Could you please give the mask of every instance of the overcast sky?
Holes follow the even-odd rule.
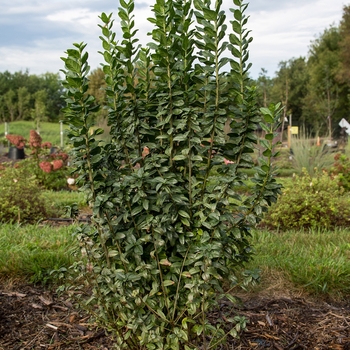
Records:
[[[103,12],[109,13],[113,11],[117,23],[118,0],[0,0],[0,72],[8,71],[13,72],[28,69],[30,74],[41,74],[47,72],[57,73],[64,66],[59,57],[64,56],[64,51],[72,47],[73,42],[86,42],[90,57],[89,61],[92,69],[97,68],[102,60],[97,51],[102,50],[98,37],[100,33],[98,16]],[[337,25],[341,19],[343,6],[349,4],[350,0],[251,0],[247,12],[250,17],[248,25],[254,39],[250,47],[250,61],[253,65],[251,72],[253,78],[258,77],[261,68],[265,68],[271,78],[278,68],[279,62],[307,55],[310,42],[332,24]],[[146,34],[152,27],[146,19],[152,15],[150,5],[154,4],[154,0],[135,0],[135,20],[141,42],[145,44],[150,41]],[[227,10],[234,7],[232,0],[223,0],[224,7],[230,20],[231,13]]]

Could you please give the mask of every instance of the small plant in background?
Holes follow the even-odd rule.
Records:
[[[313,176],[316,170],[319,169],[325,170],[330,168],[333,163],[333,157],[328,148],[324,145],[319,146],[309,138],[302,135],[292,139],[291,155],[292,161],[292,166],[300,176],[304,168],[310,176]]]
[[[99,136],[104,131],[94,127],[91,115],[99,110],[94,97],[88,94],[88,54],[83,43],[74,45],[63,59],[65,66],[65,118],[70,127],[69,137],[73,146],[73,164],[76,168],[78,186],[87,191],[92,210],[92,224],[80,227],[77,232],[89,263],[81,263],[81,281],[85,281],[92,293],[88,306],[100,322],[114,333],[117,349],[215,349],[230,335],[234,337],[245,327],[245,319],[239,316],[209,321],[208,313],[218,307],[222,297],[236,303],[231,293],[243,280],[237,269],[251,259],[250,232],[280,192],[280,185],[276,183],[272,160],[276,155],[273,148],[280,111],[279,105],[262,109],[262,116],[256,108],[256,89],[250,86],[248,57],[249,33],[245,28],[247,4],[234,0],[232,31],[226,43],[226,16],[222,8],[222,1],[191,1],[175,0],[157,1],[153,9],[153,41],[148,48],[138,47],[133,17],[134,1],[120,1],[119,15],[123,34],[121,42],[116,42],[112,15],[101,14],[102,39],[110,137],[101,142]],[[254,169],[252,179],[254,185],[251,195],[242,197],[237,190],[248,181],[247,169]],[[255,163],[252,156],[258,141],[255,131],[260,123],[266,134],[260,142],[262,154]],[[244,283],[254,280],[255,274],[246,274]],[[210,177],[214,168],[218,174],[215,181]],[[231,68],[229,73],[221,71],[228,63]],[[225,135],[226,122],[231,126]]]
[[[25,146],[26,143],[30,150],[30,154],[25,161],[21,161],[22,165],[28,167],[28,171],[34,176],[36,177],[38,185],[47,189],[58,190],[67,188],[67,178],[69,177],[70,173],[67,167],[68,159],[68,154],[58,150],[51,154],[52,143],[48,142],[42,142],[41,136],[34,130],[30,130],[29,141],[25,140],[21,135],[6,135],[12,144],[19,148]]]
[[[63,152],[59,152],[51,153],[50,150],[53,145],[49,142],[42,142],[42,137],[34,130],[30,131],[29,145],[31,152],[30,162],[27,163],[32,170],[36,177],[39,185],[47,189],[57,190],[62,189],[67,187],[67,179],[68,175],[67,166],[68,155]]]
[[[13,167],[11,166],[3,167],[0,171],[0,191],[1,195],[0,206],[0,222],[8,222],[33,223],[54,215],[50,205],[45,199],[41,188],[39,187],[35,177],[29,167],[24,163],[27,161],[21,161]]]
[[[326,171],[315,171],[313,178],[305,168],[300,176],[295,176],[294,181],[286,185],[278,201],[278,204],[274,204],[264,218],[262,225],[270,228],[283,230],[294,229],[323,228],[350,227],[350,200],[343,188],[339,186],[337,178],[330,177]]]

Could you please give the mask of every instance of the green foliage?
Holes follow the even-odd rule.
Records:
[[[34,175],[38,186],[43,189],[57,191],[64,190],[68,190],[67,179],[71,171],[67,166],[63,166],[62,168],[57,170],[51,171],[49,173],[44,171],[38,167],[38,163],[34,159],[30,158],[25,160],[21,162],[21,166],[26,166],[32,175]],[[45,158],[45,162],[51,162],[56,159],[49,155]]]
[[[0,72],[0,121],[12,122],[16,120],[29,120],[32,116],[36,119],[38,117],[37,113],[42,113],[45,109],[45,121],[55,121],[59,120],[60,109],[64,106],[60,97],[63,90],[59,74],[49,73],[38,75],[29,74],[29,71],[11,73],[8,71]],[[40,108],[38,104],[38,91],[41,96],[40,101]],[[39,117],[43,120],[44,114]],[[34,114],[31,116],[32,110]]]
[[[293,182],[286,185],[279,199],[278,204],[273,205],[263,220],[263,224],[268,227],[283,230],[290,229],[313,228],[320,227],[324,228],[345,227],[350,225],[349,217],[350,213],[350,208],[349,206],[350,200],[348,196],[344,195],[344,189],[340,187],[337,180],[332,178],[325,172],[316,172],[312,178],[305,169],[302,176],[296,176]]]
[[[224,41],[227,28],[226,15],[222,9],[222,1],[193,1],[170,1],[157,0],[153,8],[153,18],[148,20],[155,26],[151,33],[153,41],[148,48],[139,48],[133,16],[134,1],[120,1],[119,14],[123,39],[116,43],[112,15],[101,14],[102,41],[110,133],[110,142],[100,142],[98,137],[103,131],[93,127],[91,115],[100,109],[93,96],[87,94],[89,68],[84,44],[76,44],[63,56],[67,107],[63,110],[71,129],[69,135],[73,148],[73,162],[78,175],[77,182],[88,193],[93,212],[92,225],[79,228],[77,234],[87,254],[89,265],[82,264],[81,277],[93,290],[89,301],[90,309],[115,335],[117,348],[160,349],[174,349],[217,348],[229,335],[236,336],[245,325],[245,319],[240,317],[210,323],[206,316],[224,296],[235,301],[229,292],[224,292],[224,284],[235,289],[241,280],[236,270],[251,258],[250,231],[277,196],[280,186],[276,183],[271,163],[276,124],[279,119],[279,105],[262,109],[263,121],[257,109],[255,88],[249,86],[248,46],[252,39],[245,27],[248,19],[244,13],[248,5],[239,0],[234,1],[232,32],[228,43]],[[253,154],[258,140],[255,133],[259,122],[267,135],[259,142],[263,149],[253,176],[254,187],[250,196],[242,197],[238,192],[248,179],[246,169],[254,168]],[[218,174],[215,183],[210,178],[214,166]],[[231,68],[228,74],[221,70],[228,62]],[[227,123],[231,126],[226,136],[224,130]]]
[[[18,163],[15,167],[7,166],[8,167],[2,166],[0,172],[0,190],[1,194],[0,209],[0,222],[29,222],[33,223],[39,220],[44,219],[53,214],[50,208],[50,204],[46,202],[42,195],[42,191],[36,181],[35,177],[28,167]]]

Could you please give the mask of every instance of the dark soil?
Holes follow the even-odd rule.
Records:
[[[74,307],[65,295],[58,295],[54,292],[44,288],[27,285],[5,286],[0,286],[0,349],[6,350],[51,349],[101,349],[108,350],[113,348],[113,340],[106,332],[98,328],[88,315]],[[242,306],[233,312],[245,316],[249,321],[247,329],[241,335],[239,340],[231,339],[224,349],[239,349],[243,350],[254,349],[350,349],[350,305],[345,303],[340,304],[309,301],[302,298],[288,298],[284,297],[272,298],[254,296],[243,302]],[[224,318],[225,305],[222,309],[211,316]]]

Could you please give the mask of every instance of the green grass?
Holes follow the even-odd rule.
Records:
[[[87,206],[85,193],[77,191],[52,191],[46,190],[43,195],[53,207],[56,210],[63,215],[65,206],[71,206],[76,203],[80,209],[82,209]]]
[[[255,259],[246,267],[249,269],[261,269],[262,273],[262,286],[268,286],[273,278],[274,274],[281,276],[291,285],[296,288],[315,295],[323,294],[341,298],[350,294],[350,230],[323,231],[309,231],[277,232],[260,231],[256,230],[253,235],[253,242],[256,252]]]
[[[44,283],[48,282],[53,278],[50,271],[70,266],[73,262],[73,256],[72,251],[77,246],[72,234],[75,226],[68,226],[56,227],[32,225],[21,226],[21,225],[2,224],[0,230],[0,278],[13,279],[23,279],[32,283],[39,282]]]
[[[39,282],[41,283],[54,282],[56,277],[50,273],[61,268],[67,268],[74,262],[73,251],[77,247],[78,243],[72,234],[74,230],[74,226],[65,226],[57,227],[38,225],[2,224],[0,227],[0,279],[20,279],[25,281],[34,283]],[[74,203],[78,204],[79,209],[84,209],[86,205],[85,197],[84,193],[76,191],[45,191],[44,196],[53,207],[62,215],[64,214],[64,207],[73,205]]]
[[[40,125],[40,134],[44,142],[51,142],[53,146],[60,147],[60,126],[59,122],[55,123],[43,122]],[[22,136],[28,139],[29,137],[30,130],[37,129],[33,121],[16,121],[8,124],[9,126],[9,134],[17,134]],[[3,139],[5,136],[5,124],[0,122],[0,139]],[[68,145],[68,138],[65,133],[67,129],[66,125],[63,126],[64,132],[64,146]]]

